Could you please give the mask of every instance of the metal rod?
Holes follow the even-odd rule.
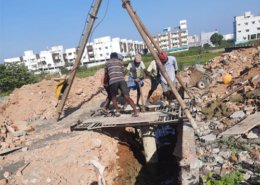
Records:
[[[131,5],[129,0],[122,0],[123,6],[126,9],[130,16],[136,27],[146,44],[151,53],[154,58],[156,63],[160,70],[162,75],[165,79],[167,83],[170,87],[180,105],[184,111],[193,128],[196,129],[198,128],[196,123],[192,116],[181,97],[177,90],[174,86],[172,82],[166,72],[155,50],[154,49],[157,45],[152,46],[151,41],[152,43],[154,42],[152,38],[150,40],[148,36],[149,35],[147,30],[146,29],[147,33],[143,30],[144,24],[142,27],[142,23],[140,23],[136,17],[136,14]]]
[[[68,79],[68,84],[62,96],[62,98],[58,105],[57,110],[57,115],[56,120],[58,121],[59,119],[65,104],[66,100],[68,96],[72,85],[76,74],[76,72],[81,62],[82,57],[88,40],[92,29],[99,9],[101,4],[102,0],[96,0],[95,4],[90,15],[90,19],[84,32],[83,37],[80,43],[80,45],[77,51],[76,61],[75,62],[71,73]]]

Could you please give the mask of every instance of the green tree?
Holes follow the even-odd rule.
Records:
[[[205,49],[209,49],[210,48],[210,44],[207,43],[203,45],[204,50]]]
[[[15,64],[9,64],[3,65],[5,64],[0,64],[0,91],[5,92],[9,92],[24,85],[37,82],[36,81],[36,77],[30,72],[28,70],[25,65]]]
[[[211,43],[218,46],[221,45],[221,44],[223,40],[223,36],[221,34],[215,33],[210,37],[210,41],[213,42]]]

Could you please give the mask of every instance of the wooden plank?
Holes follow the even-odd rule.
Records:
[[[253,128],[258,125],[260,125],[260,112],[250,115],[245,119],[234,126],[225,131],[218,136],[229,135],[237,135],[244,134],[251,130]]]

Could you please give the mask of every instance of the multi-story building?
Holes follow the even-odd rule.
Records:
[[[110,57],[110,52],[117,52],[122,54],[126,59],[130,56],[134,56],[138,52],[142,52],[145,47],[143,42],[117,38],[112,38],[108,36],[99,38],[93,40],[95,41],[87,44],[82,57],[81,62],[82,65],[86,65],[88,67],[99,65],[105,63]],[[64,66],[68,67],[72,66],[76,59],[77,55],[77,49],[75,48],[63,49],[63,46],[55,46],[50,49],[46,51],[40,51],[39,54],[34,54],[33,51],[25,51],[24,56],[20,57],[12,58],[3,60],[6,63],[20,63],[25,64],[30,71],[37,72],[58,72],[60,68]]]
[[[155,42],[159,45],[160,49],[164,50],[168,52],[172,52],[179,51],[188,50],[188,38],[187,40],[188,35],[187,22],[186,20],[182,20],[179,22],[179,26],[178,26],[176,31],[174,30],[170,27],[163,29],[163,32],[154,36],[154,38]]]
[[[191,47],[193,47],[200,46],[199,37],[198,35],[191,35],[193,36],[188,36],[187,38],[188,42],[188,46]]]
[[[235,16],[234,19],[234,30],[235,44],[243,43],[248,41],[253,40],[260,39],[260,16],[255,16],[249,11],[247,12],[245,12],[243,16]]]
[[[145,47],[144,43],[139,41],[135,41],[124,39],[116,38],[112,38],[109,36],[104,36],[106,37],[102,37],[94,39],[93,43],[88,43],[84,52],[82,60],[82,65],[85,65],[89,67],[99,65],[105,63],[110,57],[110,53],[113,52],[117,52],[121,54],[125,59],[126,60],[130,58],[128,57],[134,56],[137,52],[142,53],[142,52]],[[71,52],[66,52],[66,56],[69,61],[75,61],[76,57],[76,52],[71,47]],[[70,54],[70,57],[68,56],[67,55]]]

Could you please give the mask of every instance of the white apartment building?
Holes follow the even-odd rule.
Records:
[[[38,62],[39,56],[38,54],[34,54],[32,50],[29,50],[24,52],[24,56],[21,57],[22,61],[21,62],[25,64],[26,67],[27,65],[28,70],[33,71],[34,71],[38,70]]]
[[[145,48],[145,44],[143,42],[124,39],[116,38],[112,38],[109,36],[104,36],[106,37],[102,37],[94,39],[93,43],[88,43],[84,52],[82,61],[81,61],[83,66],[84,65],[88,67],[96,66],[102,64],[104,64],[110,57],[110,53],[115,52],[122,54],[125,60],[129,59],[129,57],[134,56],[137,52],[142,53],[143,49]],[[75,60],[76,58],[76,54],[74,59]]]
[[[65,64],[63,50],[63,46],[55,46],[50,49],[46,51],[40,51],[40,53],[39,54],[35,54],[32,50],[29,50],[24,52],[24,56],[7,59],[4,60],[4,63],[15,63],[24,64],[28,69],[30,71],[38,73],[41,72],[58,72],[60,67],[64,66]]]
[[[68,67],[72,65],[75,61],[77,56],[77,52],[76,48],[70,48],[64,50],[63,46],[55,46],[50,49],[45,51],[40,51],[39,54],[34,54],[32,50],[24,52],[24,56],[20,57],[5,59],[4,62],[7,63],[22,63],[26,65],[29,70],[36,73],[43,72],[59,72],[59,68],[64,67],[62,66]],[[83,56],[81,61],[82,65],[86,65],[88,67],[96,66],[97,65],[104,64],[110,57],[110,52],[117,52],[122,54],[126,59],[130,56],[134,56],[138,52],[142,52],[145,47],[143,42],[117,38],[113,38],[106,36],[107,37],[102,37],[95,39],[93,43],[87,43],[86,48],[84,51]]]
[[[154,36],[154,38],[157,44],[159,45],[160,49],[164,50],[168,52],[174,52],[179,51],[188,50],[188,38],[187,40],[188,35],[187,22],[186,20],[182,20],[179,22],[179,26],[178,26],[176,31],[172,30],[172,28],[170,27],[163,29],[163,33],[157,34],[159,35]]]
[[[187,38],[188,42],[188,46],[191,47],[193,47],[200,46],[199,37],[198,35],[191,35],[193,36],[188,36]]]
[[[260,39],[260,16],[255,16],[249,11],[247,12],[245,12],[243,16],[235,16],[234,19],[234,30],[235,44],[243,43],[248,41],[253,40]]]

